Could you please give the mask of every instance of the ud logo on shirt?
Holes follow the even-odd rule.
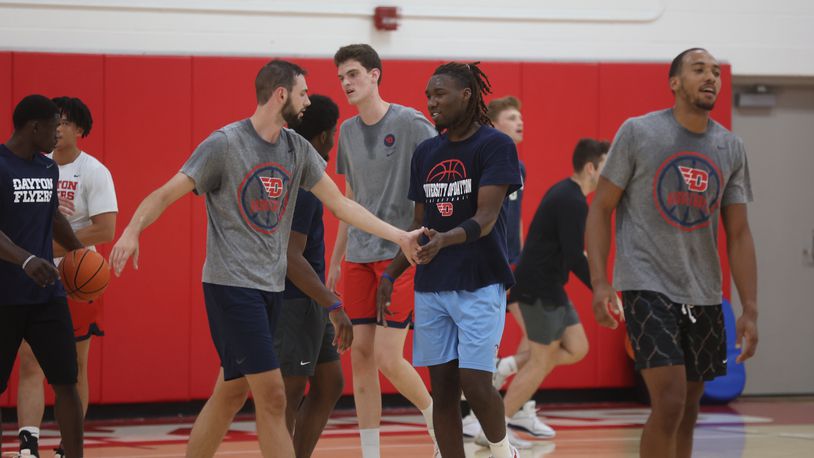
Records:
[[[282,165],[275,163],[265,163],[257,166],[245,175],[237,190],[237,197],[241,215],[246,223],[253,229],[264,234],[271,234],[275,233],[287,207],[291,177],[290,173]]]
[[[654,196],[655,204],[661,216],[671,225],[684,231],[689,232],[708,226],[719,206],[722,192],[722,175],[717,165],[706,155],[696,152],[680,152],[667,158],[658,169],[654,182]]]

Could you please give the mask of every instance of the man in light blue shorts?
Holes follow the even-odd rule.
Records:
[[[491,127],[482,96],[489,92],[489,81],[475,64],[448,63],[437,68],[427,87],[428,109],[441,135],[422,142],[413,154],[409,198],[415,202],[414,227],[425,226],[425,242],[417,256],[419,264],[415,277],[415,328],[413,364],[430,368],[434,411],[433,420],[440,453],[445,458],[464,457],[461,416],[459,401],[462,390],[482,426],[494,458],[517,457],[517,450],[509,444],[502,401],[491,382],[495,356],[503,331],[506,307],[506,290],[514,281],[507,257],[505,216],[500,209],[506,196],[520,188],[522,182],[516,149],[510,137]],[[390,282],[379,282],[378,305],[386,316],[392,287]],[[401,255],[385,271],[395,279],[407,266]]]

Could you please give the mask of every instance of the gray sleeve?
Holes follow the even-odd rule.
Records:
[[[424,141],[430,138],[435,137],[438,133],[433,124],[428,121],[420,111],[414,109],[414,118],[412,123],[413,129],[413,138],[415,142],[413,146],[413,150]]]
[[[633,149],[635,145],[632,121],[628,119],[620,128],[612,144],[603,170],[601,175],[610,181],[615,185],[622,189],[626,188],[635,171],[635,158]]]
[[[226,135],[220,131],[215,131],[197,147],[189,158],[182,167],[180,172],[190,177],[195,183],[195,193],[201,195],[218,189],[221,181],[221,174],[224,168],[224,159],[228,151],[228,141]]]
[[[732,172],[725,186],[722,202],[722,206],[737,204],[744,204],[753,200],[748,163],[743,143],[741,139],[737,139],[734,150],[735,157]]]
[[[303,143],[308,148],[304,150],[302,165],[302,174],[300,180],[300,187],[305,190],[308,191],[320,181],[325,173],[325,169],[327,165],[326,161],[320,156],[311,144],[303,139]]]

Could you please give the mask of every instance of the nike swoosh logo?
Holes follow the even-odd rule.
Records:
[[[246,359],[246,357],[242,357],[244,358],[238,359],[237,358],[236,363],[239,365],[243,363]]]
[[[51,168],[54,164],[55,163],[51,163],[47,165],[46,168]]]
[[[303,366],[307,365],[311,363],[310,361],[306,362],[304,362],[300,361],[300,365]]]
[[[75,173],[73,177],[76,178],[80,177],[80,175],[76,174]]]

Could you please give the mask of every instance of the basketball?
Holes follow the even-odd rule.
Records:
[[[60,262],[58,268],[60,276],[69,297],[74,300],[85,302],[93,301],[101,295],[108,285],[110,277],[110,267],[102,255],[95,251],[86,248],[82,248],[67,253]]]

